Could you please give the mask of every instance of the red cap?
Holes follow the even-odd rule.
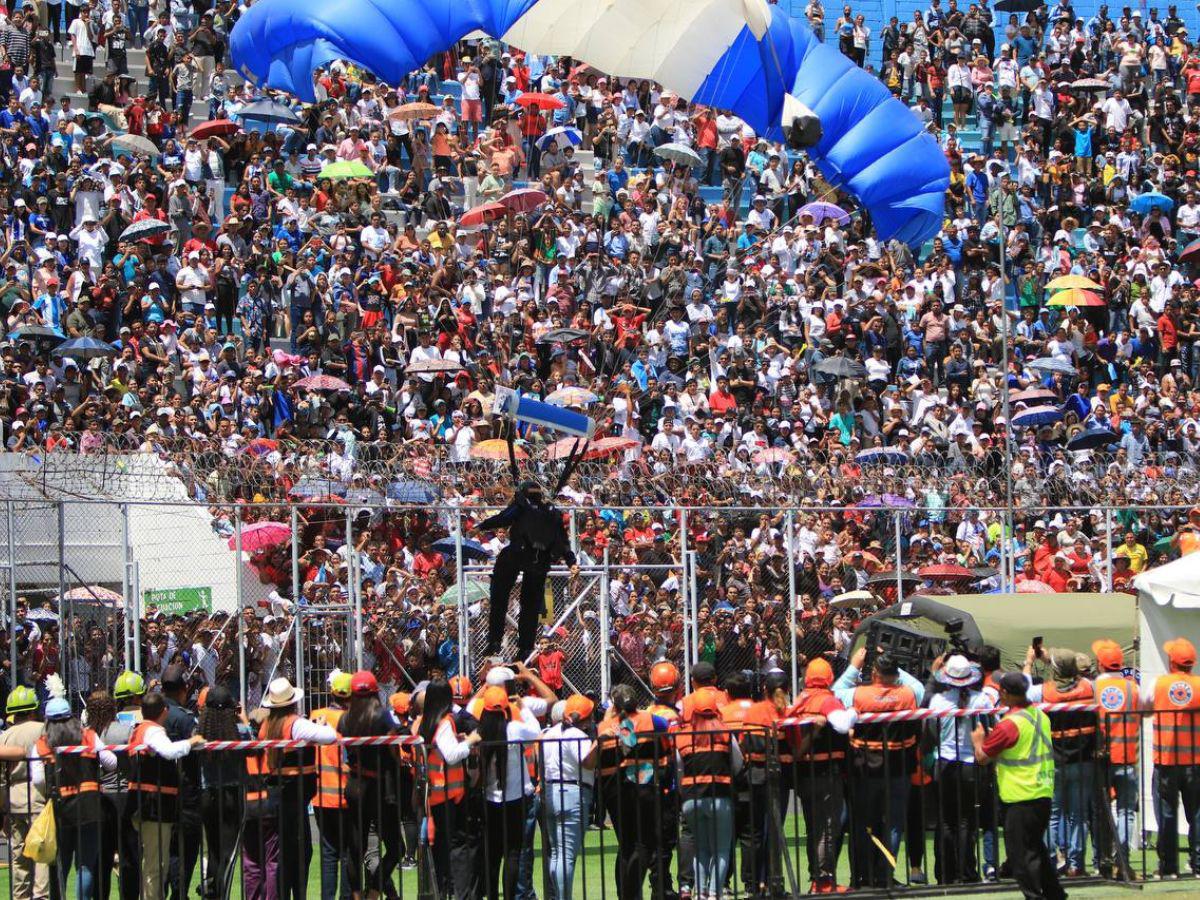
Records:
[[[701,688],[694,692],[691,706],[693,714],[703,716],[718,716],[720,711],[721,692],[713,687],[707,686]]]
[[[1166,642],[1163,647],[1171,663],[1183,667],[1190,667],[1196,663],[1196,651],[1194,646],[1188,639],[1180,637]]]
[[[378,693],[378,683],[376,678],[370,671],[360,670],[354,674],[351,680],[351,690],[354,695],[368,695],[374,693]]]
[[[814,659],[808,665],[805,671],[805,686],[811,688],[828,688],[833,682],[833,672],[829,663],[823,659]]]
[[[674,688],[678,682],[679,674],[675,665],[667,661],[661,661],[652,667],[650,675],[650,684],[654,690]]]
[[[389,703],[394,713],[399,716],[406,715],[411,711],[411,694],[404,692],[396,692],[391,695],[389,699]]]

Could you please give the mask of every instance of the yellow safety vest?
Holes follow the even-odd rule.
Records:
[[[1033,706],[1011,711],[1005,718],[1016,726],[1019,735],[1016,744],[1002,751],[996,761],[997,784],[1001,801],[1008,804],[1052,797],[1054,788],[1054,760],[1049,716]]]

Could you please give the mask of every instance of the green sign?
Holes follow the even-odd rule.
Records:
[[[164,614],[183,614],[199,610],[212,611],[212,589],[208,587],[184,587],[164,590],[148,590],[144,592],[144,604],[148,607],[154,607]]]

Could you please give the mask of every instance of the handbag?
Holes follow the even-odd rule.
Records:
[[[25,839],[23,851],[23,855],[37,863],[48,864],[55,862],[57,855],[57,837],[55,817],[52,802],[47,802],[43,809],[34,821]]]

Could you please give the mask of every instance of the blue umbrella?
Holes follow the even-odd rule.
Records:
[[[858,453],[855,458],[858,462],[869,465],[876,464],[902,465],[909,461],[909,455],[901,450],[890,448],[869,448]]]
[[[1077,434],[1067,442],[1067,449],[1073,451],[1079,451],[1099,449],[1117,443],[1119,439],[1118,435],[1106,428],[1099,426],[1094,423],[1089,423],[1085,430]]]
[[[345,485],[340,482],[325,478],[313,477],[304,477],[289,491],[289,495],[296,498],[307,499],[328,496],[345,496],[347,489]]]
[[[1143,215],[1148,215],[1152,208],[1157,206],[1164,213],[1169,213],[1173,210],[1175,203],[1172,199],[1158,192],[1149,192],[1138,195],[1130,202],[1129,208],[1133,211]]]
[[[463,558],[485,561],[490,559],[490,555],[483,545],[473,540],[462,540]],[[453,557],[457,551],[456,540],[452,536],[443,538],[435,542],[431,546],[436,551]]]
[[[1036,427],[1057,422],[1063,417],[1060,410],[1054,407],[1046,406],[1039,406],[1022,410],[1012,416],[1012,425],[1016,427]]]
[[[1077,374],[1077,370],[1071,364],[1061,360],[1050,357],[1044,357],[1029,361],[1027,364],[1029,368],[1045,373],[1053,373],[1057,372],[1066,375],[1072,376]]]
[[[111,344],[86,336],[69,340],[61,344],[56,348],[55,352],[65,357],[72,357],[76,359],[87,359],[106,358],[116,355],[117,351]]]
[[[290,107],[272,100],[262,99],[248,104],[240,109],[235,118],[250,119],[263,122],[279,124],[300,124],[302,120]]]
[[[425,482],[414,480],[400,480],[390,484],[386,491],[386,495],[389,500],[399,503],[418,504],[424,504],[436,501],[440,496],[436,488]]]
[[[568,145],[577,146],[582,142],[582,134],[576,129],[572,127],[557,127],[548,130],[536,143],[539,149],[545,151],[552,140],[560,148]]]

